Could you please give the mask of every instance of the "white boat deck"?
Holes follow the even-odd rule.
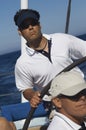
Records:
[[[33,118],[30,123],[29,126],[28,130],[40,130],[41,127],[45,125],[48,121],[48,118],[46,117],[40,117],[38,118]],[[24,124],[25,120],[21,120],[14,122],[16,126],[17,130],[18,130],[22,129]],[[44,130],[43,128],[42,130]]]

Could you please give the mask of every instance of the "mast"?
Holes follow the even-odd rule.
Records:
[[[25,51],[25,45],[26,41],[21,35],[21,53],[22,55]],[[28,9],[28,0],[20,0],[21,2],[21,9]],[[21,95],[21,102],[26,102],[27,101],[24,97],[22,93]]]
[[[25,44],[26,40],[21,36],[21,54],[25,52]],[[21,0],[21,9],[27,9],[28,7],[28,0]]]
[[[69,0],[68,4],[67,13],[66,22],[65,33],[68,33],[69,27],[70,16],[71,8],[71,0]]]

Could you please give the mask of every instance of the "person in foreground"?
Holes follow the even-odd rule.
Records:
[[[72,63],[73,61],[83,57],[84,56],[86,56],[86,41],[80,39],[76,37],[66,34],[62,33],[46,34],[42,34],[40,22],[40,15],[38,11],[30,9],[22,9],[18,11],[17,11],[15,15],[14,16],[14,20],[15,24],[18,28],[19,35],[24,37],[26,39],[25,50],[25,51],[18,59],[15,66],[15,75],[16,85],[19,90],[20,91],[21,91],[26,99],[29,100],[32,107],[37,107],[37,105],[41,102],[40,95],[41,90],[42,92],[43,87],[47,86],[48,83],[61,71],[66,67]],[[79,68],[74,68],[77,70],[83,75]],[[48,100],[46,97],[48,96],[46,96],[44,100]],[[34,90],[34,85],[37,91]]]
[[[55,111],[54,116],[52,120],[47,129],[48,130],[86,130],[86,127],[84,125],[86,118],[86,83],[84,79],[79,72],[75,71],[71,70],[73,71],[65,72],[63,73],[58,76],[52,80],[51,85],[49,91],[50,97],[53,104],[54,107],[55,105]],[[8,122],[5,118],[1,117],[0,118],[0,130],[16,130],[15,126],[12,122]],[[84,128],[81,128],[82,127]]]
[[[9,122],[6,118],[2,117],[0,117],[0,130],[16,130],[16,127],[13,122]]]
[[[55,113],[53,118],[50,124],[47,129],[48,130],[86,130],[85,124],[86,116],[86,83],[84,79],[82,77],[79,72],[71,71],[69,72],[65,72],[58,76],[53,80],[52,81],[49,92],[51,96],[52,102],[55,107],[56,112]]]

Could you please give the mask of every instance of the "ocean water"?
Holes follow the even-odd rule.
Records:
[[[20,51],[15,51],[17,52],[14,52],[6,54],[0,56],[0,106],[5,105],[17,103],[21,102],[21,95],[19,91],[17,89],[15,83],[14,68],[17,58],[20,56]]]
[[[19,91],[17,89],[15,83],[14,69],[17,58],[20,56],[20,50],[18,51],[2,55],[0,55],[0,106],[4,105],[13,104],[20,103],[21,101],[21,95]],[[86,62],[85,62],[82,64],[78,66],[81,68],[85,75],[85,79],[86,77]],[[86,40],[86,34],[78,36],[79,37],[84,40]]]

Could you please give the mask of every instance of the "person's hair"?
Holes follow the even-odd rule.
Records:
[[[29,12],[29,11],[34,13],[38,18],[38,21],[40,19],[40,15],[38,11],[31,9],[19,9],[19,12],[18,10],[14,16],[14,21],[16,26],[17,25],[17,21],[20,15],[21,15],[25,12]]]

